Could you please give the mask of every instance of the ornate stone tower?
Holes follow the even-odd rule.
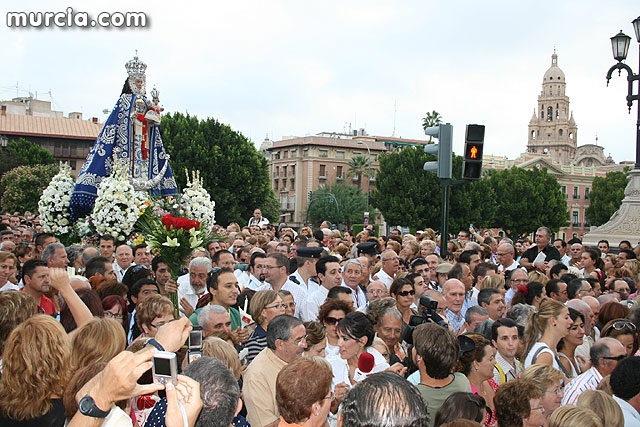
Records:
[[[557,55],[554,50],[551,66],[544,74],[541,94],[538,97],[538,114],[534,111],[528,127],[528,138],[527,151],[531,153],[549,154],[553,159],[566,164],[574,158],[577,146],[577,127],[572,114],[569,109],[569,97],[565,95],[566,84],[564,72],[557,66]]]

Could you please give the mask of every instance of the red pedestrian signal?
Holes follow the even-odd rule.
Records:
[[[485,127],[482,125],[467,125],[465,140],[465,147],[463,161],[463,179],[481,179],[483,153],[484,135]]]

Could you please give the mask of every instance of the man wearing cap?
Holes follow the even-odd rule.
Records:
[[[338,258],[334,256],[325,256],[317,260],[316,267],[318,278],[320,279],[321,285],[318,289],[308,294],[303,304],[300,314],[303,321],[316,321],[318,316],[319,308],[325,301],[330,290],[335,287],[340,286],[342,282],[342,273]]]
[[[375,265],[377,261],[379,253],[377,249],[377,246],[375,242],[364,242],[356,245],[357,251],[357,256],[365,256],[369,261],[369,265]]]
[[[305,290],[308,295],[318,289],[319,285],[314,278],[316,275],[316,263],[321,256],[323,249],[316,247],[301,247],[297,249],[297,255],[296,259],[297,263],[297,268],[295,272],[289,276],[289,280],[301,286]]]
[[[437,275],[437,281],[438,287],[442,289],[444,287],[444,283],[448,280],[448,274],[451,269],[453,265],[449,263],[443,263],[438,265],[435,269],[435,271]]]
[[[389,290],[397,272],[399,268],[399,259],[397,254],[394,250],[388,249],[381,254],[382,268],[372,279],[382,281],[386,285],[388,290]]]

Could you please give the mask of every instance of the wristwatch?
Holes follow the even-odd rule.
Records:
[[[87,394],[80,401],[78,405],[79,410],[83,415],[95,418],[106,418],[110,411],[104,411],[98,408],[93,398]]]
[[[157,342],[154,338],[147,338],[144,342],[143,347],[146,347],[147,345],[151,345],[158,349],[160,351],[165,351],[161,344]]]

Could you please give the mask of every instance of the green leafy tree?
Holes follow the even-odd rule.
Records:
[[[163,117],[160,128],[166,150],[171,155],[171,164],[178,186],[184,187],[186,180],[184,170],[200,170],[204,185],[216,203],[216,222],[225,225],[235,221],[244,224],[252,214],[255,208],[260,208],[263,215],[273,222],[279,220],[280,209],[270,184],[270,180],[266,158],[258,152],[252,142],[240,133],[214,119],[199,120],[198,117],[177,113]]]
[[[422,147],[408,147],[399,151],[380,155],[380,168],[376,176],[376,190],[372,194],[372,204],[381,211],[387,223],[394,225],[403,225],[418,228],[430,227],[439,231],[441,224],[441,206],[442,188],[436,174],[423,171],[424,162],[436,160],[435,156],[424,153]],[[483,180],[475,182],[468,182],[451,187],[448,222],[448,231],[467,229],[471,223],[480,227],[489,225],[493,220],[495,212],[495,197],[492,188]],[[453,155],[453,176],[461,176],[462,166],[462,157]]]
[[[506,231],[510,237],[515,238],[533,232],[540,226],[547,226],[553,231],[557,231],[561,227],[566,226],[569,219],[569,215],[565,198],[561,192],[560,185],[555,177],[547,172],[546,168],[540,169],[528,169],[513,167],[514,168],[494,171],[488,176],[488,182],[497,196],[496,201],[497,212],[493,227],[500,227]]]
[[[365,176],[369,177],[369,168],[370,170],[369,160],[367,156],[361,155],[355,155],[347,164],[349,168],[346,175],[349,178],[357,177],[357,187],[361,188],[362,177]],[[373,171],[371,171],[371,175],[373,175]]]
[[[37,144],[22,138],[16,140],[9,141],[6,148],[0,149],[0,176],[16,167],[24,165],[49,164],[54,164],[55,160],[52,154],[48,151],[42,148]]]
[[[56,165],[51,164],[47,165],[42,165],[20,166],[4,174],[0,183],[0,188],[3,193],[0,204],[3,211],[24,213],[26,211],[37,212],[37,204],[42,193],[58,170]]]
[[[590,204],[587,208],[585,213],[591,225],[601,225],[607,222],[616,210],[619,208],[624,197],[624,191],[627,184],[627,173],[618,171],[606,173],[606,177],[595,177],[589,194]]]
[[[431,127],[436,126],[442,123],[442,116],[437,111],[433,110],[434,111],[426,113],[426,115],[422,120],[422,126],[425,132],[427,128]],[[430,141],[432,140],[432,136],[430,136]]]
[[[329,187],[323,186],[313,192],[313,201],[308,205],[306,214],[308,219],[314,224],[319,225],[322,221],[327,220],[335,224],[343,224],[350,226],[355,223],[362,223],[367,203],[367,195],[360,188],[343,183],[336,183]],[[371,216],[370,221],[375,220]]]

